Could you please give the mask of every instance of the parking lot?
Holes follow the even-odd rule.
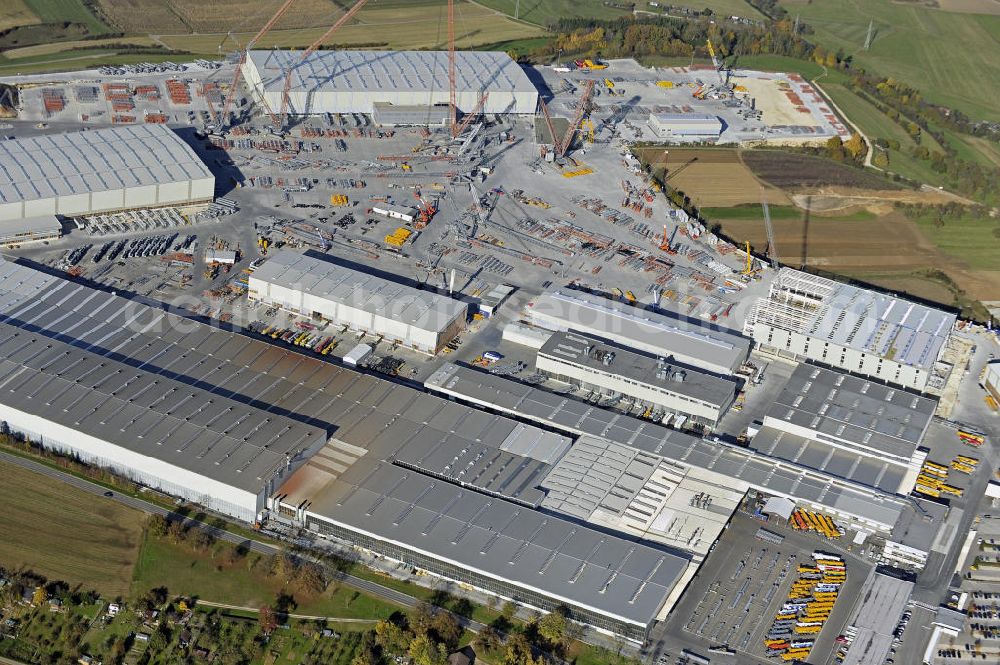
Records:
[[[816,551],[828,552],[842,558],[846,564],[847,576],[833,609],[819,634],[807,637],[815,640],[813,651],[821,661],[834,651],[835,640],[842,632],[854,601],[873,564],[848,552],[836,542],[754,519],[744,512],[737,512],[685,594],[664,625],[659,627],[657,635],[662,641],[661,654],[665,654],[668,662],[685,646],[706,654],[711,647],[725,647],[735,652],[731,657],[718,650],[711,657],[722,662],[783,662],[778,658],[767,659],[764,641],[798,574],[798,565],[813,565],[812,553]],[[779,538],[762,539],[756,535],[761,528]]]

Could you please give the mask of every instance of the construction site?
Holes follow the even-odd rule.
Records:
[[[786,662],[840,646],[852,607],[836,594],[855,595],[878,565],[923,577],[927,597],[946,588],[957,535],[968,527],[989,478],[995,396],[974,382],[993,350],[951,312],[786,267],[778,255],[767,201],[759,209],[766,247],[718,236],[673,204],[633,152],[633,144],[818,144],[850,133],[813,86],[796,75],[728,70],[713,58],[714,66],[646,68],[629,59],[520,66],[503,52],[457,53],[451,15],[448,50],[414,52],[323,50],[366,2],[358,1],[306,50],[255,49],[294,1],[290,0],[226,60],[128,72],[107,70],[15,78],[17,116],[4,126],[0,196],[4,260],[0,262],[0,319],[12,359],[1,375],[57,383],[72,371],[31,355],[44,337],[78,340],[88,357],[107,352],[139,379],[169,370],[169,380],[228,395],[226,408],[302,436],[277,467],[238,476],[158,450],[148,453],[184,470],[174,479],[121,464],[131,477],[175,495],[204,495],[218,511],[243,521],[281,522],[544,612],[563,605],[598,634],[625,637],[634,653],[664,664],[672,649],[713,650],[720,662]],[[102,442],[124,449],[144,444],[86,422],[50,422],[61,446],[99,460]],[[11,391],[9,421],[27,432],[49,417]],[[176,409],[141,403],[142,387],[131,396],[108,395],[167,423]],[[666,157],[666,185],[692,163]],[[201,492],[203,479],[218,481],[219,498]],[[74,449],[73,428],[87,435],[88,450]],[[260,405],[282,411],[281,423],[270,423]],[[142,424],[138,410],[119,432]],[[154,141],[165,148],[144,154],[141,145]]]

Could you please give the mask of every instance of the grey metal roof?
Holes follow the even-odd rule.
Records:
[[[872,570],[858,596],[859,600],[852,611],[848,624],[856,627],[857,632],[843,661],[844,665],[883,665],[889,654],[893,639],[893,633],[911,596],[915,583],[880,573],[877,568]]]
[[[209,178],[213,177],[206,165],[178,135],[164,125],[144,124],[21,138],[0,142],[0,202],[16,202],[55,197]]]
[[[544,507],[587,520],[597,508],[619,515],[623,514],[634,498],[643,487],[656,468],[659,458],[623,445],[597,438],[582,436],[554,467],[541,484],[548,491],[543,503]]]
[[[540,504],[545,494],[537,487],[551,467],[546,463],[506,452],[498,448],[471,441],[460,449],[435,436],[411,437],[392,457],[396,464],[451,481],[456,484],[473,487],[488,493],[536,507]]]
[[[643,351],[663,356],[677,356],[687,362],[710,367],[721,366],[734,371],[748,356],[752,341],[736,332],[684,317],[678,313],[671,315],[648,310],[576,290],[555,290],[538,297],[528,311],[529,318],[537,325],[551,329],[554,323],[560,330],[573,330],[595,335]]]
[[[285,72],[292,66],[291,91],[321,92],[326,91],[357,92],[375,90],[429,92],[449,89],[448,56],[447,51],[373,51],[351,50],[315,51],[302,61],[300,52],[284,50],[252,50],[248,57],[259,73],[265,92],[281,92],[284,88]],[[498,51],[456,51],[456,91],[536,92],[536,88],[518,64],[505,53]]]
[[[912,498],[910,503],[900,516],[890,534],[888,539],[902,545],[926,552],[932,551],[945,520],[949,513],[949,507],[932,501],[916,498]]]
[[[258,340],[185,319],[158,309],[0,260],[0,380],[18,391],[0,390],[0,401],[54,420],[84,415],[79,428],[138,450],[157,447],[151,436],[137,430],[156,420],[158,437],[172,432],[170,418],[191,418],[169,442],[197,435],[182,454],[163,449],[150,452],[224,482],[243,483],[264,464],[263,443],[280,455],[300,439],[295,433],[329,433],[329,439],[275,493],[285,501],[305,507],[311,516],[432,554],[462,567],[534,588],[553,598],[646,625],[655,616],[688,563],[684,556],[583,526],[557,514],[545,514],[501,497],[508,496],[523,501],[570,445],[569,438],[370,376]],[[217,428],[246,414],[247,421],[231,430],[232,437],[254,435],[217,465],[208,461],[225,442]],[[442,473],[448,452],[471,471],[460,477],[467,487],[455,484],[457,474]],[[59,405],[81,398],[64,416],[41,401],[42,391]],[[114,378],[87,369],[102,364]],[[269,440],[289,427],[279,446]],[[396,459],[414,462],[411,469],[392,462]],[[29,374],[14,374],[24,365]]]
[[[265,282],[289,289],[296,290],[374,315],[399,321],[425,330],[442,331],[458,317],[464,316],[468,306],[462,302],[446,296],[408,286],[310,256],[283,250],[271,255],[265,263],[251,274],[249,282]]]
[[[644,626],[654,617],[687,566],[687,560],[663,550],[576,524],[560,517],[517,506],[441,481],[428,481],[426,477],[391,464],[379,463],[369,470],[354,466],[337,482],[315,496],[309,510],[319,518],[410,547],[466,569],[537,590],[546,596]]]
[[[54,215],[47,215],[43,216],[10,220],[4,220],[0,219],[0,239],[12,238],[18,234],[27,233],[34,235],[45,235],[57,233],[61,231],[61,224]]]
[[[693,124],[697,125],[707,123],[718,125],[722,123],[717,116],[709,114],[683,113],[679,114],[675,113],[653,113],[650,117],[663,124]]]
[[[424,384],[428,389],[531,420],[570,433],[602,438],[680,463],[722,474],[766,492],[787,496],[840,510],[867,519],[888,529],[895,523],[905,505],[905,500],[795,463],[768,456],[753,450],[708,440],[633,417],[598,407],[505,378],[447,363],[429,377]]]
[[[751,445],[753,449],[771,457],[782,459],[838,477],[875,488],[890,493],[898,493],[903,478],[907,472],[907,465],[877,456],[860,456],[826,443],[770,427],[765,426],[752,438]]]
[[[733,379],[710,374],[688,365],[675,362],[659,363],[656,357],[637,353],[621,346],[605,343],[596,338],[573,332],[555,332],[538,351],[539,356],[546,356],[557,361],[570,363],[588,369],[597,374],[604,373],[618,375],[657,389],[692,398],[723,408],[732,402],[736,394],[737,382]],[[665,373],[665,379],[657,376],[662,369]],[[612,354],[610,362],[605,364],[608,354]],[[682,380],[674,379],[677,373],[682,375]]]
[[[760,322],[797,332],[848,348],[928,371],[933,367],[956,320],[956,315],[897,297],[803,273],[789,268],[783,268],[772,284],[768,298],[779,304],[787,294],[801,294],[806,288],[815,305],[809,309],[798,308],[795,318],[786,316],[783,308],[770,310],[766,307],[757,307],[755,315]]]
[[[908,461],[921,441],[937,406],[937,400],[898,388],[891,387],[859,377],[802,362],[795,370],[767,412],[768,418],[813,431],[817,439],[829,442],[835,440],[851,444],[857,450],[869,455],[890,456],[901,462]]]
[[[326,439],[325,431],[281,416],[270,414],[179,381],[136,368],[3,321],[0,325],[0,389],[4,406],[50,420],[73,430],[256,494],[266,486],[266,482],[290,460],[300,459],[311,448],[322,446]]]

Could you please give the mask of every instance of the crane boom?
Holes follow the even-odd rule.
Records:
[[[578,104],[576,112],[560,144],[561,149],[556,153],[562,157],[569,149],[573,142],[574,135],[578,127],[580,122],[587,111],[589,106],[595,84],[595,80],[591,79],[586,82],[583,94]]]
[[[335,32],[346,23],[362,8],[367,4],[368,0],[359,0],[338,19],[324,34],[303,50],[298,62],[302,62],[314,52]],[[279,130],[286,126],[290,100],[289,97],[292,75],[297,63],[290,63],[285,73],[285,77],[281,99],[281,104],[279,112],[281,126],[275,128]]]
[[[467,115],[459,125],[455,134],[456,138],[462,134],[474,118],[479,114],[483,107],[489,96],[489,92],[485,92],[480,98],[476,106],[471,113]]]
[[[450,129],[452,138],[456,138],[459,134],[457,126],[456,56],[455,51],[454,5],[454,0],[448,0],[448,41],[449,39],[448,58],[449,90],[450,98]]]
[[[288,10],[296,0],[286,0],[270,19],[258,32],[252,39],[248,41],[245,48],[241,50],[241,56],[223,106],[221,115],[224,120],[227,116],[242,78],[242,70],[248,57],[248,53],[253,47],[280,19]]]
[[[768,204],[762,192],[762,204],[768,244],[768,257],[771,259],[772,267],[777,270],[779,266],[779,258],[775,242],[772,224]]]
[[[562,154],[559,138],[556,136],[552,120],[547,106],[541,96],[539,96],[539,103],[541,107],[546,124],[552,140],[554,153],[555,152],[557,156]]]

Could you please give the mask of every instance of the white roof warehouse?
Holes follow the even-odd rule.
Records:
[[[280,108],[286,72],[291,66],[292,74],[288,104],[290,113],[301,115],[328,113],[372,113],[377,103],[405,106],[430,106],[449,103],[448,53],[444,51],[358,51],[352,50],[316,51],[303,60],[297,51],[258,50],[250,52],[244,67],[244,76],[257,98],[265,98],[272,108]],[[456,103],[460,112],[469,113],[475,109],[483,93],[490,93],[482,110],[487,113],[533,114],[537,105],[538,91],[519,65],[503,52],[457,51],[456,56]]]
[[[387,337],[424,353],[436,353],[459,333],[466,323],[468,305],[449,297],[419,289],[317,258],[288,251],[280,251],[271,256],[264,265],[252,273],[249,280],[249,297],[302,315],[347,325],[353,329]]]
[[[52,215],[77,216],[125,209],[182,204],[211,200],[214,194],[215,182],[214,176],[189,145],[168,127],[153,124],[110,128],[31,137],[0,142],[0,220],[18,220]]]

